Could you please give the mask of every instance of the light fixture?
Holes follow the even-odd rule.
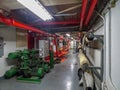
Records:
[[[70,37],[70,34],[67,33],[66,36]]]
[[[73,37],[70,38],[73,40]]]
[[[50,14],[43,6],[38,0],[16,0],[31,11],[36,15],[45,21],[53,19],[53,18]]]

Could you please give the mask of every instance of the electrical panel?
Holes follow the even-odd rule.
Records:
[[[4,46],[3,39],[4,38],[0,37],[0,56],[1,58],[4,54]]]
[[[39,56],[43,58],[47,57],[48,55],[49,57],[49,42],[46,40],[39,40]]]

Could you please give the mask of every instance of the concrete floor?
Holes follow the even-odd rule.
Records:
[[[14,78],[7,80],[3,80],[5,79],[0,80],[0,90],[83,90],[83,88],[81,87],[79,87],[78,82],[79,82],[78,80],[77,71],[78,67],[77,62],[76,54],[74,54],[70,53],[67,59],[68,60],[64,60],[66,61],[60,64],[54,66],[56,67],[52,70],[51,71],[50,73],[46,74],[44,78],[43,78],[41,83],[39,84],[25,83],[16,81],[16,78]]]

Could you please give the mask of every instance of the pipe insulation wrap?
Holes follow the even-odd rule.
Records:
[[[93,82],[93,78],[91,74],[86,72],[85,71],[84,75],[86,83],[86,88],[90,88],[93,90],[93,85],[94,87]],[[86,90],[87,90],[88,89],[86,89]]]

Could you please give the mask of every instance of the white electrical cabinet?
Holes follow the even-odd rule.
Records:
[[[49,42],[46,40],[39,40],[39,56],[43,58],[47,57],[48,55],[49,57]]]

